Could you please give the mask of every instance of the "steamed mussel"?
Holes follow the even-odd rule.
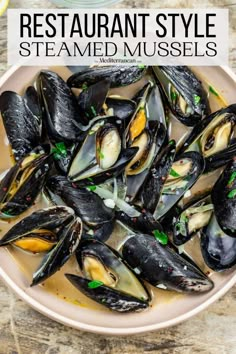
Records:
[[[119,255],[108,246],[98,241],[93,240],[83,241],[76,254],[76,256],[80,267],[85,278],[70,274],[66,274],[66,276],[72,283],[75,286],[86,295],[92,299],[113,310],[121,312],[140,311],[148,307],[148,301],[150,300],[150,296],[145,288],[130,269],[126,266]]]
[[[32,206],[43,187],[47,178],[52,162],[52,157],[49,153],[49,146],[45,145],[46,146],[40,146],[36,148],[23,158],[16,163],[6,174],[0,182],[0,218],[11,218],[19,215]]]
[[[207,98],[200,81],[196,77],[191,70],[184,66],[157,66],[152,68],[155,75],[162,88],[168,103],[176,118],[182,123],[187,126],[195,126],[205,116],[209,113]]]
[[[202,84],[191,70],[185,67],[158,67],[148,68],[142,66],[94,66],[73,74],[66,82],[57,73],[47,70],[41,71],[36,80],[37,85],[28,87],[23,97],[9,91],[1,93],[0,108],[6,133],[15,159],[13,167],[2,174],[0,185],[0,218],[12,218],[13,225],[0,240],[0,246],[22,250],[28,254],[37,254],[42,257],[39,267],[34,272],[31,286],[41,284],[59,270],[72,257],[68,265],[71,269],[64,274],[71,284],[88,297],[111,310],[122,312],[140,311],[148,308],[151,300],[151,287],[186,293],[202,293],[213,290],[213,281],[203,272],[210,271],[224,271],[236,266],[236,225],[235,221],[236,175],[236,141],[235,137],[236,105],[231,105],[209,115],[209,105]],[[38,195],[46,197],[50,207],[43,207],[18,220],[14,219],[35,204]],[[197,244],[205,262],[204,267],[198,268],[193,244]],[[171,130],[176,127],[185,131],[182,137]],[[202,176],[203,172],[216,171],[216,173]],[[185,242],[188,250],[180,249]],[[210,178],[209,186],[204,180]],[[73,269],[75,260],[79,265]],[[184,142],[186,131],[189,135]]]
[[[40,283],[49,277],[53,275],[56,271],[62,267],[74,252],[78,246],[82,230],[82,224],[80,219],[74,217],[74,211],[70,208],[62,206],[58,206],[36,211],[18,223],[9,230],[0,241],[0,246],[14,245],[27,251],[34,253],[46,252],[39,267],[33,275],[32,286]]]

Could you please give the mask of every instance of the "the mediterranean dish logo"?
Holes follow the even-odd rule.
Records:
[[[79,65],[105,64],[170,65],[228,65],[228,10],[224,9],[136,9],[98,10],[94,9],[88,10],[44,10],[40,9],[34,10],[12,10],[8,9],[8,64],[35,65]]]

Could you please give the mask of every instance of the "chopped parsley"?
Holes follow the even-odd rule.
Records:
[[[168,237],[164,232],[157,230],[153,230],[154,237],[163,245],[166,245],[168,242]]]
[[[171,100],[174,102],[177,100],[178,96],[177,92],[173,91],[171,91]]]
[[[88,177],[87,180],[91,182],[93,182],[93,178],[92,177]]]
[[[67,157],[67,149],[64,143],[65,142],[58,142],[60,143],[56,143],[54,148],[53,148],[51,152],[52,152],[55,159],[58,160],[59,160],[60,158]]]
[[[219,95],[217,91],[210,85],[209,86],[209,92],[210,92],[216,96],[219,97]]]
[[[144,69],[146,66],[143,64],[139,64],[138,67],[140,69]]]
[[[194,104],[197,105],[200,103],[201,99],[201,97],[195,94],[193,96],[194,100]]]
[[[231,175],[229,179],[227,186],[228,184],[228,186],[232,184],[236,178],[236,171],[234,171]]]
[[[82,88],[83,91],[86,91],[88,88],[87,84],[85,83],[83,83]]]
[[[96,190],[96,186],[94,185],[89,186],[85,187],[90,191],[95,191]]]
[[[227,198],[232,199],[236,196],[236,189],[231,190],[227,195]]]
[[[102,281],[96,280],[92,280],[94,281],[90,281],[88,284],[88,288],[93,289],[97,288],[103,285],[104,283]]]
[[[105,156],[104,155],[102,152],[100,147],[98,147],[97,150],[98,154],[101,159],[104,159]]]
[[[170,173],[169,174],[173,177],[180,177],[180,176],[175,170],[171,168]]]
[[[94,116],[94,118],[97,114],[96,110],[94,106],[89,107],[91,108],[91,111]]]

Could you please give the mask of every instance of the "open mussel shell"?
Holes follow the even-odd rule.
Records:
[[[211,114],[196,125],[191,132],[177,153],[180,154],[187,149],[191,149],[191,146],[196,142],[198,143],[199,149],[203,156],[210,161],[211,156],[216,161],[219,154],[218,164],[215,166],[220,168],[219,160],[221,160],[221,166],[228,162],[229,158],[233,158],[235,152],[231,146],[231,139],[234,134],[234,128],[236,121],[236,105],[233,104],[229,106]],[[224,154],[225,156],[225,163],[224,162]],[[213,169],[214,165],[210,168]]]
[[[78,103],[80,110],[82,114],[82,123],[86,126],[89,122],[89,120],[99,115],[101,115],[106,99],[110,86],[110,82],[107,80],[103,80],[94,84],[89,87],[84,86],[82,91],[78,97]]]
[[[31,286],[35,286],[44,281],[50,277],[60,269],[69,259],[73,254],[77,248],[79,244],[82,232],[82,224],[81,219],[77,217],[68,223],[63,226],[58,232],[58,240],[57,244],[53,247],[51,251],[44,256],[40,265],[33,275],[33,278]]]
[[[94,183],[101,183],[107,179],[113,177],[122,172],[135,154],[138,148],[123,149],[122,132],[123,124],[121,120],[116,117],[106,118],[100,119],[93,124],[89,130],[82,144],[80,145],[78,150],[72,160],[68,175],[69,179],[74,182],[87,180],[90,181],[90,185]]]
[[[233,237],[236,237],[236,160],[232,160],[232,161],[228,163],[225,169],[213,187],[211,195],[215,213],[218,222],[222,230],[227,234]]]
[[[11,218],[19,215],[31,207],[44,186],[46,180],[51,166],[53,162],[52,157],[49,153],[50,147],[47,145],[36,147],[33,151],[18,162],[10,169],[0,183],[0,218]]]
[[[120,256],[116,252],[106,245],[96,240],[87,240],[82,242],[77,250],[76,257],[85,279],[92,281],[99,281],[104,288],[103,292],[107,301],[103,303],[106,306],[114,310],[124,312],[141,310],[148,307],[148,303],[150,297],[147,291],[131,270],[125,265]],[[100,302],[100,293],[98,290],[98,297],[96,297],[96,293],[94,293],[93,300]],[[89,297],[89,283],[87,289]],[[112,300],[108,301],[110,297]]]
[[[66,177],[60,176],[52,176],[48,181],[47,186],[49,189],[51,191],[62,199],[65,204],[74,209],[76,215],[80,217],[87,225],[96,227],[94,226],[102,225],[113,220],[114,216],[114,210],[106,206],[101,198],[90,190],[86,188],[81,188],[73,184],[66,179]]]
[[[134,113],[136,109],[136,103],[132,100],[130,100],[124,97],[116,95],[111,95],[106,98],[105,105],[106,106],[105,110],[107,115],[119,117],[117,118],[122,119],[127,119],[134,114]]]
[[[57,243],[58,239],[57,230],[62,226],[69,220],[72,220],[74,216],[74,211],[70,208],[62,206],[56,207],[50,207],[45,209],[39,210],[33,213],[20,221],[9,230],[3,237],[0,241],[0,246],[6,246],[10,244],[16,245],[18,247],[33,253],[45,252],[51,249]]]
[[[141,90],[136,111],[130,121],[125,133],[128,145],[128,146],[140,148],[137,153],[126,168],[127,192],[127,197],[132,201],[136,197],[144,182],[148,174],[154,160],[164,143],[167,136],[167,132],[164,123],[160,122],[164,119],[159,114],[158,108],[154,105],[157,103],[153,98],[153,94],[157,88],[150,82]]]
[[[229,146],[219,152],[216,153],[206,158],[205,159],[205,166],[204,173],[212,172],[213,171],[221,167],[226,164],[236,156],[236,141],[234,138],[229,144]]]
[[[196,182],[204,170],[204,159],[198,152],[194,152],[190,151],[192,152],[187,152],[182,155],[173,163],[169,174],[162,188],[161,196],[160,197],[154,213],[154,217],[159,220],[167,214],[167,213],[181,198]]]
[[[110,80],[111,87],[115,87],[126,86],[134,83],[142,78],[146,71],[146,67],[132,66],[97,66],[95,67],[91,67],[84,71],[79,72],[72,75],[67,81],[68,85],[71,87],[80,88],[84,85],[89,86],[98,82],[102,80]]]
[[[70,143],[76,141],[81,133],[79,126],[81,122],[79,108],[76,97],[61,77],[56,73],[49,71],[41,71],[37,79],[37,83],[42,103],[44,107],[46,119],[46,126],[49,137],[52,142],[61,142]]]
[[[192,292],[197,293],[201,293],[209,291],[214,287],[213,282],[203,273],[196,267],[183,258],[169,247],[167,246],[163,246],[152,236],[144,234],[136,234],[127,239],[123,246],[122,251],[123,258],[139,277],[145,280],[152,285],[163,289],[172,290],[189,293]]]
[[[231,268],[236,265],[236,237],[231,237],[223,231],[220,227],[214,214],[213,214],[211,219],[209,223],[201,232],[201,250],[204,260],[208,267],[215,271],[223,271]]]
[[[155,159],[152,165],[145,181],[142,188],[140,195],[144,208],[153,213],[155,211],[158,201],[159,201],[164,184],[168,176],[175,157],[175,141],[170,141],[168,145],[165,147],[163,149],[160,153]]]
[[[154,73],[160,84],[172,111],[180,122],[188,126],[195,126],[209,111],[206,95],[200,82],[189,68],[185,66],[154,66],[153,69]]]
[[[5,129],[13,154],[16,161],[18,161],[27,155],[31,151],[40,144],[41,130],[41,122],[39,116],[37,116],[35,110],[32,111],[32,105],[29,107],[26,99],[14,92],[10,91],[4,91],[0,97],[0,109]]]
[[[210,220],[213,213],[213,205],[209,196],[203,198],[196,202],[196,201],[191,205],[187,207],[179,213],[178,217],[174,217],[172,222],[173,226],[173,238],[174,244],[178,246],[184,244],[194,236],[200,230],[204,227],[207,226]]]

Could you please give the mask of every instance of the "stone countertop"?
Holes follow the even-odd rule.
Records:
[[[193,353],[218,354],[236,354],[236,286],[213,305],[190,320],[171,328],[151,333],[140,335],[124,337],[111,337],[86,333],[69,328],[55,322],[39,314],[19,299],[0,280],[0,354],[55,354],[59,353],[66,354],[101,354],[110,354],[121,353],[126,354],[135,353],[188,354]],[[168,0],[164,1],[154,0],[127,0],[118,5],[125,8],[132,7],[142,8],[153,7],[163,7],[167,8],[178,7],[188,8],[195,7],[224,7],[230,9],[230,65],[236,73],[236,48],[235,44],[236,36],[236,1],[230,0],[199,0],[194,2],[189,0]],[[0,18],[0,76],[7,70],[6,57],[6,15]],[[10,7],[38,8],[49,8],[54,6],[48,1],[34,0],[26,1],[14,0],[10,2]]]

